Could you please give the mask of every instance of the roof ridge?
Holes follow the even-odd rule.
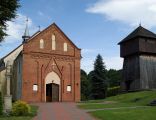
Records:
[[[121,41],[117,44],[120,44],[124,42],[126,42],[134,38],[139,37],[143,37],[152,38],[156,39],[156,34],[145,28],[141,26],[138,27],[133,31],[126,37]]]

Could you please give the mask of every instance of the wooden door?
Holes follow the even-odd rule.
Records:
[[[52,86],[52,102],[58,102],[59,100],[59,85],[53,83]]]

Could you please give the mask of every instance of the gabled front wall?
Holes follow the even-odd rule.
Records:
[[[48,28],[39,34],[32,40],[28,41],[28,43],[24,45],[24,49],[25,51],[23,52],[37,52],[47,54],[65,55],[75,56],[75,50],[79,51],[79,50],[75,48],[75,47],[62,33],[55,25],[52,25],[52,26]],[[56,50],[52,50],[52,34],[54,34],[56,38],[56,48],[57,48]],[[68,45],[68,51],[66,52],[63,51],[63,43],[65,43],[65,41]],[[40,49],[39,44],[40,46],[40,40],[43,39],[44,43],[44,49]]]
[[[22,81],[23,79],[22,92],[22,100],[24,100],[30,102],[45,102],[45,83],[46,83],[45,79],[48,73],[52,72],[52,71],[56,73],[60,78],[61,79],[60,92],[61,93],[60,97],[60,101],[80,101],[80,57],[81,59],[80,53],[80,49],[79,49],[62,33],[56,25],[52,25],[31,40],[24,44],[23,59],[23,76]],[[56,37],[56,50],[52,50],[52,35],[53,33]],[[40,40],[43,39],[44,41],[44,48],[40,50]],[[64,51],[63,46],[65,42],[68,44],[68,48],[67,52]],[[38,85],[38,91],[33,91],[33,87],[34,83]],[[72,88],[71,92],[67,92],[67,85],[71,85],[73,87]]]

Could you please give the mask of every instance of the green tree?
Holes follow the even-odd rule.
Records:
[[[19,0],[1,0],[0,3],[0,42],[3,41],[5,36],[7,36],[6,32],[7,26],[7,21],[11,21],[12,19],[16,17],[16,13],[17,9],[20,5],[19,4]]]
[[[91,76],[91,79],[92,83],[91,81],[92,86],[91,89],[92,89],[91,91],[93,99],[101,99],[106,97],[107,85],[107,81],[106,72],[107,72],[105,64],[104,64],[102,56],[99,54],[98,54],[96,59],[94,63],[94,69]]]
[[[83,70],[81,68],[81,100],[88,100],[89,99],[90,89],[90,85],[89,81],[87,77],[87,73]]]
[[[121,74],[121,70],[110,69],[109,71],[108,69],[107,75],[109,88],[110,87],[120,86],[120,83],[122,78],[120,77],[122,77]]]

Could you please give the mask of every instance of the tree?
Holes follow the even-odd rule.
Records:
[[[111,69],[109,71],[108,69],[107,75],[109,87],[111,87],[120,86],[121,78],[121,70],[117,70]]]
[[[89,81],[87,77],[87,73],[83,70],[81,68],[81,100],[88,100],[89,99],[90,89],[90,85]]]
[[[105,66],[103,60],[102,56],[99,54],[98,54],[96,59],[94,63],[94,69],[92,73],[91,79],[92,83],[91,81],[92,85],[92,91],[91,89],[93,99],[101,99],[106,97],[107,86],[106,71],[107,71]]]
[[[94,71],[90,71],[87,78],[90,84],[89,89],[89,99],[94,99],[92,93],[92,87],[93,85],[92,80]]]
[[[16,13],[17,9],[20,5],[19,4],[19,0],[1,0],[0,3],[0,42],[3,41],[5,36],[7,36],[6,32],[7,26],[7,21],[11,21],[12,19],[16,17]]]

